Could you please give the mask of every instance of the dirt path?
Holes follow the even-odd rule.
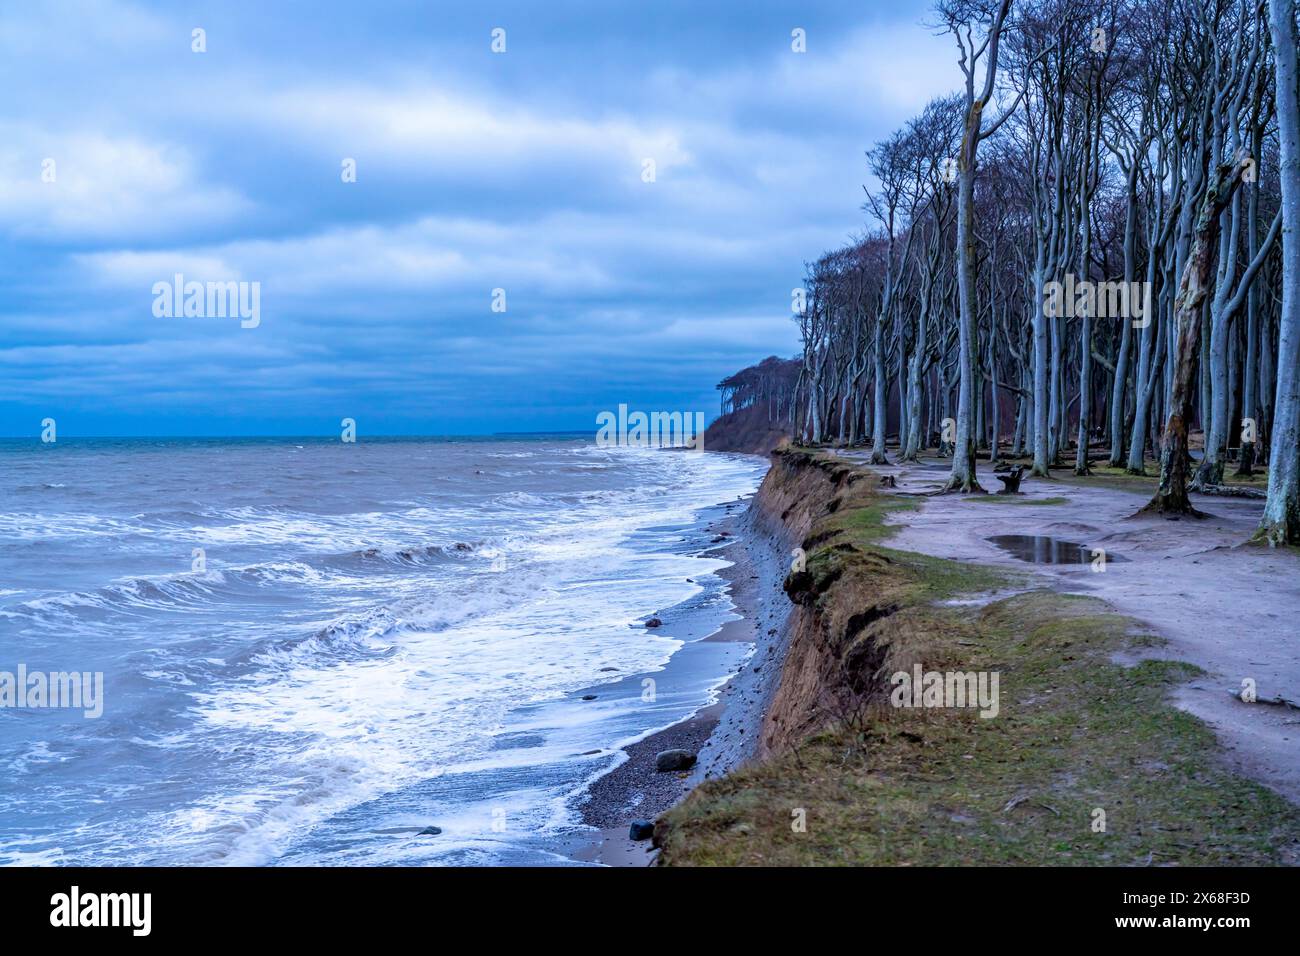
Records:
[[[1137,619],[1170,642],[1158,655],[1190,661],[1208,673],[1180,689],[1174,702],[1214,726],[1234,766],[1300,804],[1300,710],[1234,701],[1229,691],[1240,692],[1244,678],[1254,679],[1259,697],[1300,701],[1300,563],[1295,554],[1241,546],[1253,531],[1262,508],[1262,501],[1196,496],[1197,507],[1214,516],[1200,521],[1130,517],[1147,500],[1145,495],[1115,488],[1079,486],[1065,481],[1025,479],[1022,497],[1000,501],[969,501],[954,495],[918,500],[918,510],[899,514],[894,522],[903,526],[890,545],[906,550],[1034,573],[1052,590],[1100,597],[1121,613]],[[1005,534],[1048,536],[1119,556],[1098,574],[1090,562],[1080,565],[1033,564],[1016,558],[986,539]],[[874,469],[896,476],[899,492],[916,494],[937,488],[951,467],[946,460]],[[987,488],[1001,487],[986,462],[980,464],[979,481]],[[1048,498],[1067,500],[1056,504],[1031,504]]]

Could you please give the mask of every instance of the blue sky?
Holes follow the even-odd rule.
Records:
[[[7,6],[0,18],[0,62],[6,92],[0,139],[0,435],[38,436],[42,418],[55,417],[61,435],[335,434],[342,417],[356,418],[360,435],[592,428],[601,409],[716,410],[716,381],[761,357],[798,350],[789,297],[808,260],[863,228],[864,150],[957,81],[954,43],[927,27],[927,2],[697,2],[291,2],[131,3],[85,0]],[[154,316],[152,287],[180,272],[189,280],[258,282],[261,324],[251,329],[230,318]],[[807,53],[791,51],[792,29],[806,30]],[[193,28],[205,30],[207,52],[191,52]],[[505,29],[506,52],[492,53],[492,29]],[[356,182],[342,182],[343,159],[356,160]],[[506,312],[492,311],[492,289],[505,289]],[[654,159],[655,181],[643,182],[643,160]]]

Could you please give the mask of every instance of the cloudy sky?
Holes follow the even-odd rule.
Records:
[[[915,0],[836,2],[570,0],[142,3],[44,0],[0,11],[0,71],[6,88],[0,130],[0,435],[37,436],[43,417],[56,418],[60,435],[336,434],[341,417],[356,418],[360,434],[434,434],[591,428],[600,409],[715,410],[718,379],[769,354],[794,355],[798,337],[788,309],[805,261],[863,228],[864,149],[957,82],[954,43],[926,26],[929,4]],[[245,329],[237,318],[154,315],[155,282],[258,282],[261,324]],[[806,53],[791,51],[793,29],[806,31]],[[206,52],[193,53],[195,27],[205,31]],[[504,29],[505,53],[492,52],[495,28]],[[493,289],[504,289],[505,311],[493,311]],[[356,182],[343,181],[346,159],[355,160]]]

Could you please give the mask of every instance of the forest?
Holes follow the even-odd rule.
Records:
[[[794,362],[771,361],[723,383],[724,407],[763,402],[799,442],[866,446],[874,463],[916,461],[923,452],[952,458],[946,492],[981,492],[975,460],[1023,459],[1030,476],[1050,477],[1054,469],[1084,476],[1100,464],[1160,478],[1146,511],[1179,517],[1199,514],[1188,493],[1231,494],[1232,479],[1267,473],[1267,498],[1256,539],[1273,544],[1300,544],[1300,107],[1298,103],[1296,0],[940,0],[928,26],[952,38],[956,92],[936,100],[864,154],[864,231],[809,262],[792,304],[803,350]]]

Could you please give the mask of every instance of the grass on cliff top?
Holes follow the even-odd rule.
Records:
[[[661,865],[1234,865],[1300,863],[1300,816],[1283,798],[1226,770],[1209,727],[1166,702],[1170,689],[1196,675],[1189,665],[1149,659],[1130,667],[1115,662],[1116,653],[1147,653],[1159,642],[1093,599],[1041,591],[1021,593],[977,609],[935,603],[963,591],[986,591],[1006,583],[1002,576],[981,568],[887,549],[878,543],[890,534],[882,516],[914,503],[873,493],[861,481],[844,494],[837,510],[814,527],[806,544],[809,573],[827,585],[818,600],[828,621],[889,601],[899,608],[875,624],[871,639],[884,651],[887,668],[908,669],[914,660],[928,669],[999,672],[1000,713],[986,720],[971,709],[896,709],[879,702],[849,723],[833,723],[782,754],[705,783],[662,818],[656,830]]]
[[[1018,583],[1023,577],[1001,571],[890,548],[883,545],[900,527],[885,520],[891,514],[915,510],[918,500],[880,493],[874,488],[875,476],[865,473],[864,479],[852,483],[832,501],[834,510],[815,525],[804,545],[807,553],[809,571],[815,574],[824,563],[834,561],[845,553],[839,548],[848,543],[861,554],[886,556],[900,573],[889,574],[891,583],[909,585],[910,597],[938,600],[969,592],[986,592]],[[873,576],[883,582],[883,576],[873,572]]]

